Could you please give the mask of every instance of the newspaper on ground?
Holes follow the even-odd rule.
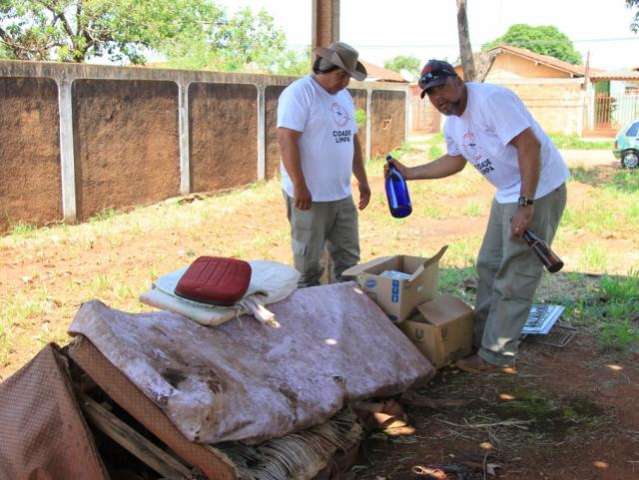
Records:
[[[559,305],[547,304],[534,304],[531,309],[526,323],[523,328],[522,333],[524,335],[547,335],[555,324],[563,312],[565,307]]]

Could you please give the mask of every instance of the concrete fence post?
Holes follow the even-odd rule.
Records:
[[[266,177],[266,101],[265,95],[266,85],[257,85],[257,154],[257,176],[258,180],[264,180]]]
[[[190,156],[189,133],[189,102],[188,93],[190,82],[184,79],[178,79],[178,121],[179,141],[180,163],[180,191],[181,195],[185,195],[189,194],[191,189],[190,174]]]
[[[370,161],[372,156],[372,95],[373,91],[371,87],[367,87],[366,90],[367,95],[366,100],[366,151],[365,155],[366,161]]]
[[[411,102],[411,97],[409,94],[410,90],[407,88],[405,91],[405,129],[404,134],[405,142],[408,138],[411,128],[412,119]]]
[[[72,223],[76,221],[77,217],[77,201],[76,196],[75,173],[74,145],[73,130],[73,121],[72,78],[60,77],[55,79],[58,85],[59,116],[60,136],[60,145],[62,204],[63,215],[64,221]]]

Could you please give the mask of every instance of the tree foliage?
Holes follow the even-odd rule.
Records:
[[[633,8],[637,8],[637,12],[636,12],[631,24],[630,27],[635,33],[639,32],[639,0],[626,0],[626,4],[628,8],[633,9]]]
[[[49,60],[82,62],[97,56],[104,56],[113,61],[120,61],[126,58],[133,63],[143,63],[145,50],[154,48],[162,44],[214,25],[223,14],[222,10],[206,0],[173,0],[169,1],[147,0],[0,0],[0,41],[5,52],[12,58],[23,60]]]
[[[582,64],[582,59],[580,53],[576,51],[571,40],[554,26],[532,26],[524,24],[516,24],[511,26],[505,34],[482,46],[483,51],[489,50],[501,44],[506,44],[527,49],[540,54],[548,55],[573,64]]]
[[[283,31],[277,28],[272,17],[264,9],[255,14],[247,7],[230,16],[212,0],[0,0],[0,57],[24,60],[50,60],[68,62],[83,62],[98,57],[114,62],[146,63],[148,54],[154,52],[167,58],[169,66],[227,71],[249,71],[294,74],[306,73],[311,65],[309,52],[299,53],[286,49],[286,41]]]
[[[401,72],[401,70],[405,70],[412,74],[416,75],[419,74],[421,67],[421,63],[419,59],[415,57],[411,56],[405,56],[399,55],[389,60],[384,63],[384,68],[398,72]]]
[[[262,9],[256,15],[248,8],[243,8],[230,18],[223,14],[215,28],[175,42],[167,42],[158,50],[166,55],[170,66],[182,68],[207,69],[222,71],[247,71],[298,75],[308,72],[310,67],[310,52],[299,53],[286,48],[286,39],[283,31],[275,26],[273,17]]]

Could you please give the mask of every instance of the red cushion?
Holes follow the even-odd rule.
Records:
[[[227,306],[233,304],[242,298],[248,288],[251,276],[251,266],[246,261],[229,258],[202,256],[196,259],[185,272],[178,282],[174,292],[179,296],[201,302]]]

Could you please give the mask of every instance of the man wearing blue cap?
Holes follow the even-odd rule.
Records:
[[[394,161],[407,180],[444,178],[460,171],[470,162],[496,189],[487,227],[477,261],[479,280],[475,310],[475,342],[477,353],[456,363],[461,369],[473,372],[488,372],[513,365],[518,350],[522,329],[527,319],[535,291],[541,278],[542,265],[521,238],[525,230],[530,229],[550,244],[555,234],[566,203],[566,181],[570,173],[559,152],[516,94],[508,89],[496,85],[464,82],[448,62],[431,59],[423,68],[419,82],[422,98],[427,95],[434,107],[447,118],[443,129],[448,152],[432,162],[410,168]]]

